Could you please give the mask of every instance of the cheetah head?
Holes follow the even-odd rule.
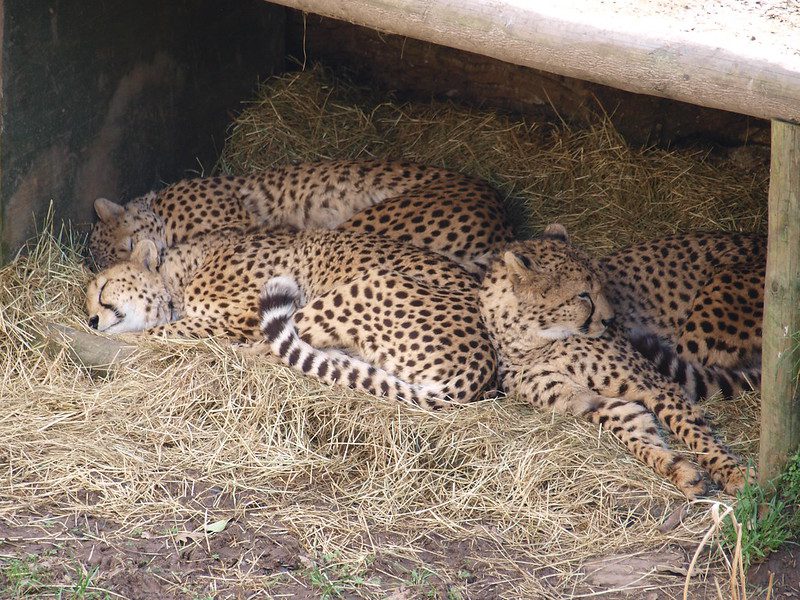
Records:
[[[554,224],[547,227],[541,238],[509,244],[501,254],[495,256],[483,281],[480,293],[484,320],[496,339],[504,344],[521,344],[526,347],[540,346],[554,340],[577,336],[600,337],[613,320],[613,311],[603,292],[603,281],[588,256],[570,244],[566,230],[562,225]]]
[[[89,252],[97,268],[102,269],[127,259],[138,241],[146,239],[152,241],[161,255],[166,249],[166,238],[163,220],[153,211],[152,204],[155,197],[155,192],[130,201],[124,206],[103,198],[98,198],[93,205],[98,216],[89,238]]]
[[[140,331],[169,322],[172,318],[173,308],[171,297],[157,269],[158,263],[158,250],[151,240],[142,240],[135,245],[128,260],[116,264],[100,272],[89,284],[87,289],[86,306],[89,326],[102,332],[117,333]]]

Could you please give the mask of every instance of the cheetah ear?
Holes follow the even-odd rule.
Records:
[[[142,265],[147,271],[155,271],[159,263],[159,253],[153,241],[144,239],[137,242],[132,251],[130,257],[130,261]]]
[[[543,295],[550,283],[550,278],[547,273],[531,260],[529,257],[509,251],[506,251],[503,256],[504,262],[511,276],[510,278],[515,292],[519,292],[523,289],[529,292],[534,291]]]
[[[504,262],[509,271],[515,276],[521,279],[527,279],[536,274],[542,273],[542,271],[531,259],[524,255],[515,253],[511,251],[506,251],[503,255]]]
[[[561,223],[552,223],[545,228],[541,237],[559,240],[570,244],[570,239],[566,229]]]
[[[105,198],[97,198],[94,203],[94,207],[100,221],[108,223],[113,221],[121,216],[125,212],[124,207]]]

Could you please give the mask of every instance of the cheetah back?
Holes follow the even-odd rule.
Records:
[[[665,374],[681,373],[687,363],[714,370],[723,380],[722,390],[729,396],[759,383],[762,339],[763,295],[766,254],[766,238],[758,234],[716,232],[708,233],[698,232],[671,236],[642,243],[616,252],[598,262],[607,277],[607,292],[622,325],[631,335],[639,350],[658,363]],[[742,370],[746,370],[748,382],[741,382]]]
[[[99,220],[94,226],[90,241],[90,251],[99,269],[125,259],[138,239],[152,239],[160,250],[223,228],[298,229],[343,227],[350,230],[377,233],[446,254],[473,271],[480,270],[477,260],[494,243],[511,239],[511,229],[497,193],[483,181],[445,170],[411,163],[372,161],[336,161],[279,166],[266,172],[244,177],[215,177],[184,180],[122,206],[106,201],[96,203]],[[364,215],[350,219],[361,210]]]

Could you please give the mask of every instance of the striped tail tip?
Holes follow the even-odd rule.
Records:
[[[270,279],[264,286],[260,295],[259,312],[261,319],[261,329],[267,341],[271,343],[284,333],[287,323],[291,318],[301,301],[302,294],[299,287],[293,278],[286,276],[278,276]]]
[[[292,277],[286,276],[278,276],[270,278],[262,289],[260,300],[260,311],[262,312],[281,307],[289,306],[296,307],[299,303],[302,295],[299,287],[297,283]]]

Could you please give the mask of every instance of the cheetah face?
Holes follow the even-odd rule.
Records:
[[[603,281],[587,256],[571,245],[562,226],[549,226],[542,238],[510,244],[500,258],[493,263],[482,287],[481,296],[488,325],[492,328],[512,332],[515,339],[523,343],[540,345],[541,340],[557,340],[575,336],[600,337],[613,321],[613,311],[603,292]]]
[[[145,240],[135,246],[129,260],[117,264],[99,273],[95,279],[90,282],[87,289],[86,304],[89,326],[101,332],[114,333],[141,331],[171,321],[172,305],[170,296],[157,270],[158,253],[156,247],[152,242]]]
[[[152,204],[155,194],[151,193],[146,196],[135,199],[123,206],[103,198],[98,198],[94,204],[98,217],[89,238],[89,252],[97,268],[102,269],[128,259],[136,243],[142,240],[150,240],[155,244],[160,256],[166,250],[166,243],[163,222],[152,210]]]

